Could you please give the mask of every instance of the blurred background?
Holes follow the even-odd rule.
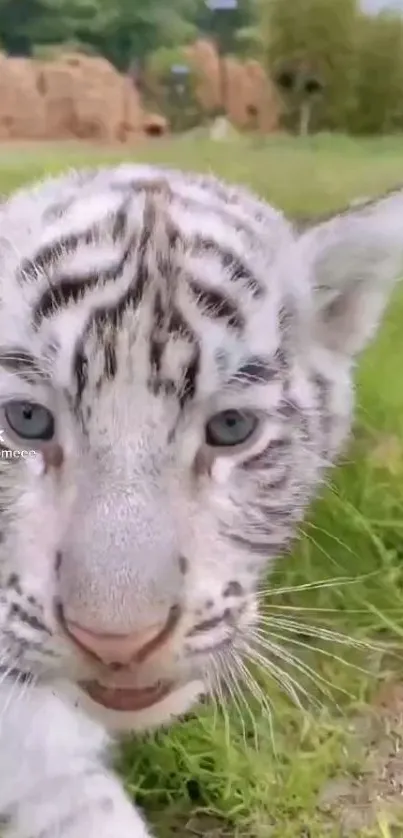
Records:
[[[328,131],[365,135],[400,132],[403,128],[403,0],[316,0],[139,0],[0,0],[0,140],[67,140],[73,138],[120,143],[132,141],[142,135],[154,136],[205,128],[221,116],[221,131],[229,131],[229,123],[239,132],[303,134]],[[230,123],[222,122],[225,113]]]

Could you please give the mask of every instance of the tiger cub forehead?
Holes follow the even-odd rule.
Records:
[[[5,343],[20,332],[22,341],[27,340],[27,322],[32,345],[42,357],[48,346],[58,346],[57,363],[53,367],[53,377],[59,386],[69,386],[72,367],[83,352],[96,371],[95,387],[117,367],[116,354],[136,359],[134,374],[155,389],[179,388],[182,398],[193,391],[197,372],[199,396],[211,394],[217,388],[246,379],[267,380],[278,366],[281,343],[281,323],[295,271],[292,267],[294,232],[284,216],[245,190],[225,185],[213,178],[144,166],[123,165],[115,168],[73,173],[17,193],[1,208],[0,264],[10,286],[0,316]],[[305,286],[299,275],[298,292],[301,296]],[[203,337],[203,352],[194,352]]]

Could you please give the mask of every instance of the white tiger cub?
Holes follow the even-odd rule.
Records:
[[[352,407],[352,371],[355,358],[374,332],[403,262],[403,190],[302,232],[247,191],[226,186],[212,178],[127,164],[108,170],[70,174],[15,194],[0,209],[0,810],[6,838],[149,838],[150,832],[107,764],[108,733],[162,724],[183,713],[214,684],[221,663],[241,654],[256,618],[258,582],[276,557],[284,552],[329,462],[334,460],[348,432]]]

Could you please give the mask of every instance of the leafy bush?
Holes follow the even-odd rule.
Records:
[[[84,55],[93,56],[98,54],[94,46],[80,42],[81,41],[71,40],[63,43],[51,45],[45,44],[41,44],[33,45],[32,50],[32,57],[38,59],[45,61],[50,60],[54,60],[66,53],[80,53]]]

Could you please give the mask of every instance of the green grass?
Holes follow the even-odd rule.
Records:
[[[330,697],[322,695],[308,679],[305,686],[322,700],[324,709],[303,715],[262,674],[258,677],[273,706],[274,741],[267,717],[251,699],[258,735],[258,750],[254,742],[252,724],[244,706],[241,714],[229,704],[226,718],[205,707],[189,720],[168,731],[127,744],[119,761],[128,790],[145,809],[160,838],[176,835],[210,838],[336,838],[345,834],[373,838],[390,838],[403,833],[397,824],[403,811],[388,815],[373,813],[366,826],[350,817],[362,809],[352,793],[326,810],[320,803],[336,779],[348,782],[361,776],[361,787],[369,783],[369,796],[381,794],[380,780],[385,764],[368,770],[366,755],[371,749],[375,754],[398,736],[389,719],[381,717],[381,730],[366,739],[352,733],[369,715],[380,682],[399,677],[400,661],[399,644],[403,631],[403,458],[400,464],[399,440],[403,442],[403,294],[398,290],[378,340],[365,355],[358,371],[357,416],[354,436],[344,463],[330,475],[331,484],[315,505],[293,554],[280,562],[272,580],[274,588],[289,587],[347,576],[356,581],[270,596],[268,604],[272,616],[287,617],[335,628],[357,638],[372,637],[385,644],[396,643],[396,653],[365,649],[348,651],[342,646],[321,644],[326,655],[311,647],[294,649],[327,681]],[[403,179],[403,137],[360,142],[341,137],[325,136],[301,142],[286,138],[214,144],[204,140],[181,139],[146,144],[123,156],[132,159],[212,172],[228,179],[248,184],[263,196],[298,217],[341,208],[354,197],[378,193]],[[4,192],[45,173],[68,167],[123,159],[122,151],[49,146],[0,149],[0,187]],[[390,458],[384,443],[395,442]]]

